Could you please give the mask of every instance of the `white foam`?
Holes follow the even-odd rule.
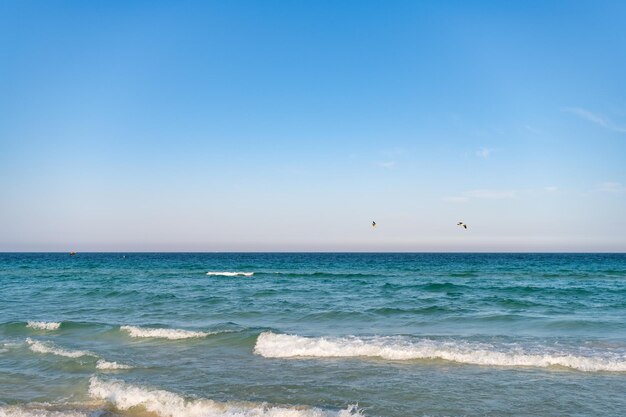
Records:
[[[316,408],[273,406],[265,404],[253,403],[218,402],[208,399],[186,399],[174,393],[163,390],[150,389],[132,385],[117,380],[104,381],[95,376],[90,379],[89,394],[92,398],[109,402],[120,410],[127,410],[134,407],[142,407],[147,411],[161,417],[316,417],[352,417],[363,416],[355,406],[351,406],[344,410],[333,412],[326,411]]]
[[[10,342],[6,342],[4,343],[0,343],[0,353],[10,352],[8,351],[11,349],[18,348],[24,345],[21,343]]]
[[[40,330],[56,330],[60,327],[61,323],[59,322],[54,322],[32,321],[28,321],[26,327],[32,328]]]
[[[412,339],[404,337],[383,337],[361,338],[355,337],[333,338],[318,337],[318,338],[264,332],[258,336],[254,351],[257,354],[267,358],[284,358],[307,357],[319,358],[330,357],[375,357],[397,361],[422,359],[451,361],[460,363],[493,366],[506,366],[541,367],[560,366],[590,372],[597,371],[626,372],[626,353],[604,352],[596,352],[586,356],[566,351],[556,351],[547,347],[539,347],[529,351],[517,346],[499,346],[490,344],[453,340]]]
[[[116,362],[110,362],[103,359],[99,359],[96,364],[96,368],[100,370],[117,370],[132,369],[132,366]]]
[[[192,331],[180,329],[154,328],[145,328],[125,325],[120,327],[120,330],[127,332],[131,337],[144,338],[163,338],[173,340],[192,338],[201,338],[217,333],[215,332],[208,332]]]
[[[26,342],[30,345],[30,349],[34,352],[39,353],[47,353],[66,357],[75,358],[85,356],[96,356],[91,353],[86,351],[74,350],[67,350],[56,346],[51,343],[46,343],[28,338],[27,337]]]
[[[253,276],[255,272],[239,272],[219,271],[211,271],[206,273],[206,275],[213,276]]]
[[[71,410],[50,410],[42,408],[19,406],[0,406],[0,417],[91,417],[97,415],[92,412]]]

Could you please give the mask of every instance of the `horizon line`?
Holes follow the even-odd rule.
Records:
[[[626,251],[592,251],[588,252],[584,251],[0,251],[0,254],[67,254],[71,253],[80,254],[155,254],[626,254]]]

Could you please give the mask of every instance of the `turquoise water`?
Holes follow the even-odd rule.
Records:
[[[123,416],[199,417],[218,416],[387,416],[624,416],[626,408],[626,254],[82,254],[71,257],[66,254],[0,254],[0,417]]]

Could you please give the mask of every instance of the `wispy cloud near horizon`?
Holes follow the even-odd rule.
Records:
[[[464,196],[471,198],[490,199],[502,199],[517,198],[518,195],[516,190],[497,190],[481,189],[479,190],[473,190],[465,192]]]
[[[626,127],[618,125],[613,122],[607,117],[598,113],[594,113],[588,110],[581,108],[570,107],[568,108],[564,108],[563,111],[573,114],[583,119],[593,123],[599,126],[609,130],[621,133],[626,133]]]
[[[470,200],[469,199],[468,197],[460,196],[449,196],[443,198],[443,201],[451,203],[464,203]]]
[[[478,189],[465,191],[455,196],[449,196],[443,197],[443,201],[451,203],[464,203],[473,200],[481,199],[486,200],[498,200],[515,199],[529,197],[537,197],[554,193],[560,190],[558,186],[546,186],[539,188],[517,189]],[[596,190],[610,192],[622,192],[618,190],[626,190],[626,186],[619,184],[621,183],[607,182],[596,185]]]
[[[493,151],[493,149],[486,148],[482,148],[477,151],[476,152],[476,156],[477,156],[483,159],[489,159],[490,156]]]
[[[463,203],[469,201],[473,199],[490,199],[494,200],[509,199],[513,199],[518,197],[518,190],[499,190],[479,189],[477,190],[472,190],[464,192],[460,195],[456,196],[448,196],[443,198],[444,201],[452,203]]]
[[[393,169],[395,168],[397,164],[396,161],[381,161],[383,162],[378,162],[377,165],[382,168],[389,169]]]
[[[618,182],[604,182],[596,185],[596,190],[599,191],[614,194],[622,194],[626,193],[626,186]]]

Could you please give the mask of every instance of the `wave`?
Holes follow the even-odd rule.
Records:
[[[367,338],[351,337],[336,338],[310,337],[264,332],[258,336],[254,351],[258,355],[268,358],[294,358],[298,357],[329,358],[375,357],[390,360],[404,361],[409,360],[443,360],[466,364],[512,367],[548,367],[557,366],[590,372],[602,371],[617,372],[626,372],[626,352],[593,352],[589,355],[580,355],[575,351],[557,350],[547,346],[532,346],[525,349],[516,344],[505,344],[497,345],[456,340],[415,339],[399,336],[384,336]]]
[[[96,369],[101,370],[117,370],[132,369],[132,366],[115,362],[109,362],[103,359],[99,359],[96,364]]]
[[[444,313],[456,311],[456,312],[460,311],[457,309],[453,309],[434,305],[430,306],[426,306],[418,308],[385,307],[374,308],[367,310],[367,312],[379,315],[386,316],[398,315],[413,314],[425,314]]]
[[[180,329],[156,328],[147,328],[125,325],[120,327],[120,330],[127,332],[131,337],[142,338],[162,338],[171,340],[175,340],[193,338],[199,338],[206,337],[210,335],[217,334],[217,332],[208,332],[192,331]]]
[[[129,384],[115,380],[102,380],[94,376],[90,378],[89,394],[93,399],[105,401],[111,404],[119,410],[126,410],[136,407],[142,407],[147,411],[161,417],[202,417],[206,416],[241,417],[352,417],[363,416],[356,406],[350,406],[346,409],[335,412],[314,408],[272,406],[264,403],[234,402],[219,402],[208,399],[186,399],[179,395],[165,390],[152,389]]]
[[[53,322],[33,321],[28,321],[26,325],[26,327],[27,327],[40,330],[56,330],[60,327],[61,323],[59,322]]]
[[[440,283],[436,282],[435,283],[421,284],[421,288],[428,291],[438,291],[459,290],[463,290],[469,288],[465,285],[460,284],[456,284],[449,282]]]
[[[51,343],[47,343],[27,338],[26,343],[30,345],[30,350],[37,353],[47,353],[65,357],[76,358],[84,356],[96,356],[91,353],[86,351],[74,350],[67,350],[56,346]]]
[[[454,277],[477,277],[479,276],[477,272],[478,271],[460,271],[458,272],[451,272],[447,274],[447,276]]]
[[[41,406],[35,407],[21,406],[13,405],[11,406],[0,406],[0,417],[95,417],[102,414],[94,413],[93,411],[79,410],[58,410],[42,408]]]
[[[22,344],[21,343],[13,342],[7,342],[0,344],[0,346],[7,351],[10,349],[11,349],[22,346]]]
[[[278,271],[274,272],[259,272],[256,274],[261,275],[277,276],[286,277],[310,277],[333,278],[357,278],[372,277],[383,276],[376,273],[363,273],[355,272],[351,273],[331,272],[318,271],[312,272],[293,272]]]
[[[87,351],[75,350],[67,350],[59,347],[49,342],[43,342],[27,338],[26,341],[32,351],[37,353],[52,354],[65,357],[76,358],[87,356],[98,358],[98,355]],[[96,361],[96,369],[101,370],[121,370],[132,369],[132,366],[116,362],[110,362],[101,358]]]
[[[211,271],[206,273],[206,275],[213,276],[253,276],[255,272],[238,272],[220,271],[214,272],[216,271]]]

